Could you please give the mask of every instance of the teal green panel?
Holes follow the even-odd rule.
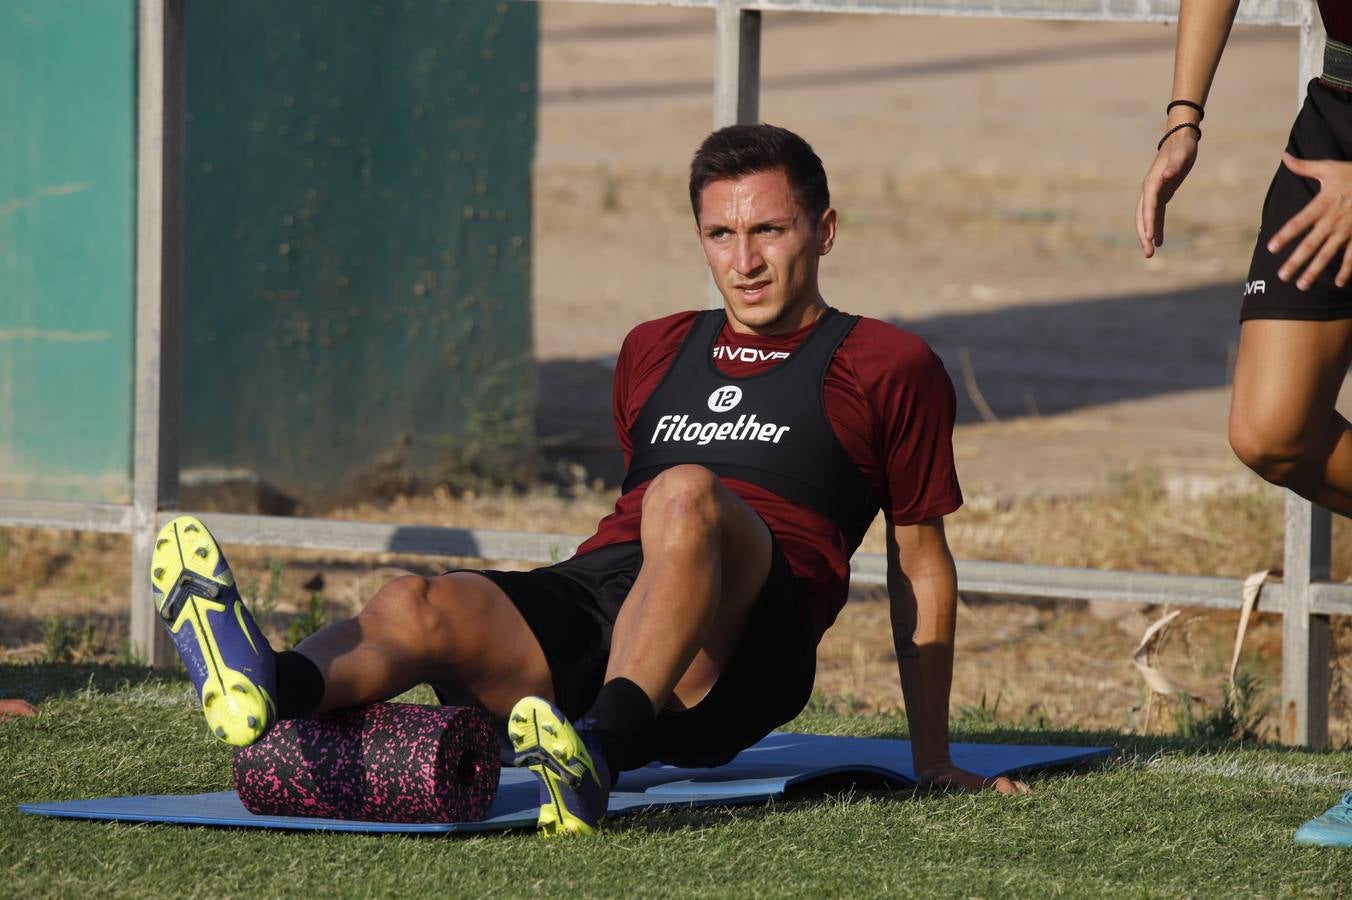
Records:
[[[327,4],[248,0],[229,4],[188,4],[188,141],[184,465],[246,467],[287,492],[316,503],[358,496],[373,486],[473,472],[516,476],[533,458],[533,376],[530,307],[530,171],[536,131],[538,13],[535,4],[473,0]]]
[[[135,108],[135,8],[132,0],[0,0],[0,495],[118,501],[129,498],[132,412]]]

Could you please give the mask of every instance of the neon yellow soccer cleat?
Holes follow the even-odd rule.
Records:
[[[594,834],[605,813],[609,797],[610,782],[606,760],[585,721],[575,728],[562,713],[546,700],[536,697],[525,697],[515,705],[509,718],[508,733],[516,753],[515,765],[528,767],[540,780],[540,807],[538,825],[542,834],[547,837],[569,834]]]
[[[274,653],[243,604],[224,555],[204,525],[192,516],[179,516],[164,526],[157,536],[151,564],[153,595],[158,611],[199,694],[209,729],[218,737],[234,746],[248,746],[263,736],[275,720]]]

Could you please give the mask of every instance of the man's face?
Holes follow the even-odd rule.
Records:
[[[835,235],[836,213],[829,209],[815,221],[796,201],[785,172],[778,170],[710,182],[701,192],[697,230],[709,265],[730,314],[734,331],[772,335],[791,332],[817,319],[822,305],[817,282],[819,257],[830,251]]]

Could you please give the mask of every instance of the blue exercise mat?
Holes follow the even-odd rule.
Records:
[[[623,774],[610,798],[608,813],[611,817],[653,809],[760,803],[782,797],[790,786],[800,786],[831,776],[856,775],[883,779],[903,787],[915,784],[909,741],[775,733],[738,755],[730,764],[712,769],[689,769],[655,765]],[[247,811],[233,791],[192,795],[134,796],[20,805],[21,812],[65,818],[298,830],[418,833],[474,832],[534,827],[538,806],[537,781],[527,769],[503,768],[499,792],[487,818],[479,822],[409,824],[279,816],[257,816]],[[1110,755],[1112,748],[1096,747],[953,744],[950,752],[956,765],[983,776],[1007,775],[1067,765]]]

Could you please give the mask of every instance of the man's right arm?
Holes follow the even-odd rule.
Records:
[[[1172,99],[1190,101],[1204,107],[1238,7],[1239,0],[1181,0],[1174,69]],[[1187,106],[1177,106],[1168,112],[1165,131],[1168,136],[1159,148],[1143,182],[1136,215],[1138,237],[1145,257],[1152,258],[1155,248],[1163,243],[1165,207],[1186,177],[1196,159],[1199,131],[1185,125],[1199,125],[1202,113]]]
[[[949,754],[949,704],[953,670],[957,594],[955,565],[945,537],[942,517],[913,525],[889,527],[887,535],[887,579],[893,633],[910,733],[914,768],[919,786],[967,791],[994,790],[1003,794],[1029,794],[1026,783],[1005,777],[983,777],[955,766]]]

